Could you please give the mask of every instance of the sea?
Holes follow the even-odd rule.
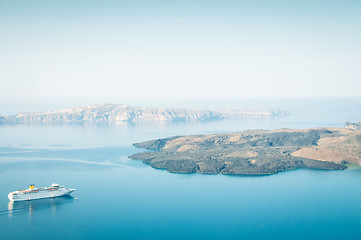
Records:
[[[319,99],[301,99],[258,101],[254,100],[228,101],[216,106],[234,106],[259,105],[277,107],[289,111],[291,115],[266,119],[250,119],[187,122],[97,123],[0,124],[0,239],[153,239],[218,239],[361,239],[361,168],[353,167],[343,171],[310,170],[302,169],[283,172],[268,176],[240,176],[193,174],[176,174],[150,167],[140,161],[130,160],[128,156],[145,150],[133,147],[133,143],[153,139],[180,135],[237,132],[249,129],[305,128],[316,127],[344,127],[346,121],[361,122],[361,98],[323,98]],[[7,195],[11,191],[28,188],[30,184],[40,187],[47,186],[56,183],[77,189],[72,196],[21,202],[9,202]]]

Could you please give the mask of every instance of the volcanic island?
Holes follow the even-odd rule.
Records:
[[[172,173],[193,173],[239,175],[269,175],[288,170],[304,168],[305,169],[340,170],[346,169],[348,164],[361,164],[361,130],[347,128],[323,128],[301,129],[255,130],[250,130],[234,133],[179,136],[153,140],[134,144],[135,147],[150,150],[132,155],[128,158],[135,160],[140,160],[154,168],[167,170]]]

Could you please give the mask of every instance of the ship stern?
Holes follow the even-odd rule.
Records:
[[[14,201],[13,194],[11,191],[8,195],[8,197],[10,201]]]

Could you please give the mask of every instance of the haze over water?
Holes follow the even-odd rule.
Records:
[[[127,156],[143,150],[131,146],[135,142],[176,135],[232,132],[250,129],[302,128],[319,127],[343,127],[346,121],[361,122],[361,67],[361,2],[357,0],[315,0],[292,1],[268,0],[174,0],[130,1],[96,0],[88,1],[0,0],[0,115],[24,112],[40,112],[101,103],[140,105],[148,107],[188,107],[205,109],[260,106],[280,108],[289,111],[291,115],[273,119],[231,120],[202,122],[25,124],[0,124],[0,239],[9,239],[248,239],[359,239],[361,222],[361,171],[357,169],[342,171],[322,171],[296,170],[265,177],[249,177],[190,174],[171,174],[128,159]],[[31,184],[38,186],[48,186],[55,182],[77,190],[72,197],[9,204],[7,197],[8,192],[26,188]]]
[[[301,128],[330,126],[342,127],[346,121],[355,121],[361,118],[359,111],[361,99],[301,100],[285,103],[281,101],[277,105],[287,106],[292,115],[273,119],[212,121],[208,122],[193,122],[66,124],[0,124],[0,202],[0,235],[5,239],[209,239],[358,239],[360,234],[361,214],[361,169],[334,171],[296,170],[262,177],[186,174],[172,174],[162,170],[155,170],[141,162],[129,160],[127,156],[143,150],[133,148],[132,143],[162,137],[177,135],[240,131],[248,129],[273,129],[282,127]],[[49,185],[54,182],[77,189],[73,195],[77,200],[72,197],[39,200],[27,202],[10,203],[7,198],[7,192],[26,188],[31,184],[40,187]]]

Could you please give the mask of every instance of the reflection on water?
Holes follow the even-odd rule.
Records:
[[[0,215],[4,215],[7,214],[10,216],[12,216],[16,214],[21,214],[28,213],[30,217],[31,215],[38,210],[43,209],[50,208],[52,212],[56,211],[57,208],[61,205],[68,204],[74,201],[74,197],[70,196],[61,196],[63,197],[52,198],[42,199],[27,201],[23,201],[17,202],[9,201],[8,206],[8,210],[6,211],[2,211],[1,210]]]

